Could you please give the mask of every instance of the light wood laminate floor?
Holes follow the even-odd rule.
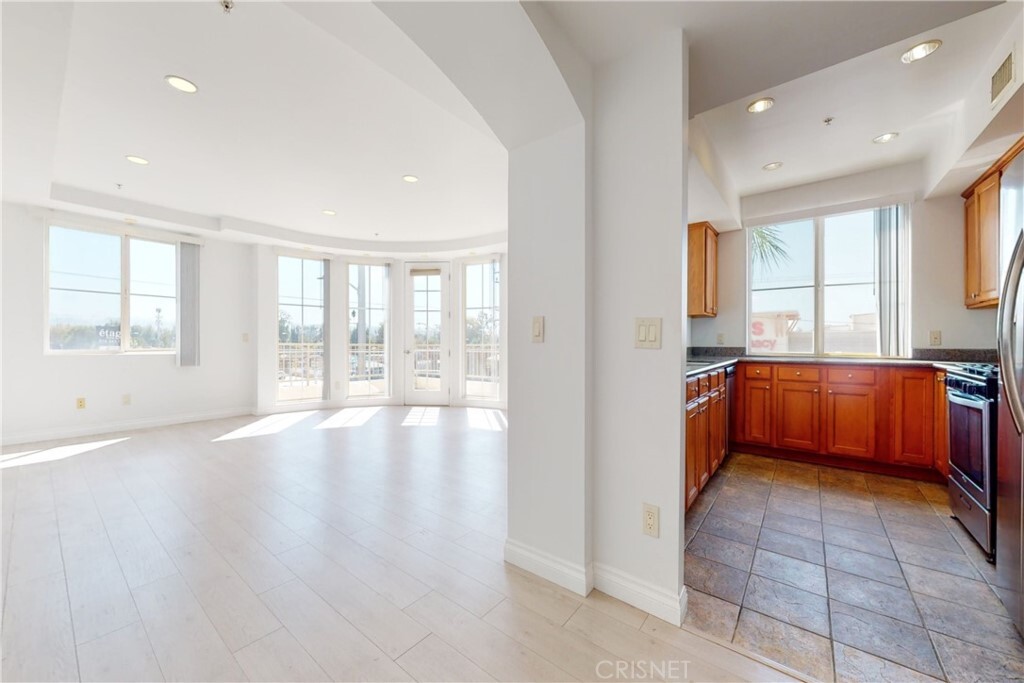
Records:
[[[585,599],[503,563],[506,516],[505,416],[494,410],[391,407],[301,412],[261,418],[236,418],[6,449],[2,458],[3,680],[375,681],[614,680],[663,678],[685,680],[789,680],[786,674],[717,641],[675,627],[596,591]]]

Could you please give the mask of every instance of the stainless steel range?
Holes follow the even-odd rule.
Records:
[[[966,363],[940,365],[946,372],[946,387],[948,402],[948,446],[950,470],[948,480],[950,505],[954,516],[970,533],[993,561],[996,542],[995,531],[997,416],[997,403],[999,396],[998,367],[991,364]]]

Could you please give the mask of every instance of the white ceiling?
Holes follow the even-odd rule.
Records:
[[[684,28],[689,48],[690,117],[766,88],[792,80],[992,6],[998,2],[917,0],[889,2],[828,0],[806,1],[755,0],[741,1],[720,0],[699,2],[543,2],[578,48],[595,64],[620,56],[643,43],[651,33],[666,27]]]
[[[507,152],[459,93],[401,32],[369,4],[317,7],[271,3],[240,3],[226,16],[214,2],[197,3],[83,3],[74,5],[65,72],[44,71],[24,55],[4,55],[4,84],[62,77],[49,180],[58,185],[197,214],[350,239],[423,243],[499,235],[507,229]],[[417,89],[366,58],[334,34],[356,33],[361,50],[389,53],[418,70]],[[37,120],[13,98],[4,97],[4,138],[17,138],[19,122]],[[10,12],[4,3],[4,40],[26,29],[34,7]],[[183,95],[164,84],[165,74],[177,74],[195,81],[199,94]],[[33,161],[4,154],[7,173],[30,167]],[[127,163],[125,154],[141,155],[151,162],[147,167]],[[49,197],[10,197],[5,186],[5,198],[51,204]],[[45,155],[47,150],[29,148],[15,151],[25,155]],[[404,183],[403,174],[418,175],[420,183]],[[323,208],[337,211],[333,218],[321,214]]]
[[[3,134],[4,198],[115,217],[135,212],[165,222],[291,244],[315,235],[321,245],[365,251],[449,251],[504,242],[507,226],[507,153],[502,143],[516,142],[509,130],[529,118],[494,94],[480,96],[490,70],[515,68],[515,62],[433,63],[417,42],[452,40],[460,18],[489,28],[469,38],[515,55],[527,30],[481,4],[240,2],[229,16],[210,1],[198,3],[3,3]],[[666,26],[684,26],[690,45],[690,115],[696,115],[708,145],[690,165],[690,218],[738,227],[738,197],[922,158],[945,138],[966,83],[977,77],[992,35],[1002,35],[1021,2],[999,5],[989,2],[554,2],[544,6],[585,56],[596,64],[623,53]],[[908,67],[897,59],[916,34],[941,37],[946,43],[934,56]],[[1021,127],[1016,106],[972,153],[975,165]],[[197,81],[199,95],[181,95],[162,82],[169,72]],[[762,116],[747,115],[744,105],[759,94],[772,94],[778,104]],[[393,21],[396,13],[426,27],[407,36]],[[874,146],[870,138],[893,129],[902,133],[895,143]],[[143,168],[124,161],[126,153],[147,157],[152,163]],[[448,34],[428,25],[450,15]],[[763,163],[783,160],[783,170],[765,173]],[[416,185],[400,180],[407,172],[421,177]],[[497,111],[477,110],[486,100],[497,104]],[[550,92],[533,82],[523,92]],[[827,115],[836,119],[828,129],[820,121]]]
[[[963,99],[990,56],[994,44],[1021,11],[1020,3],[1006,3],[780,85],[758,91],[698,115],[740,197],[922,159],[941,146],[950,144]],[[901,53],[924,38],[940,38],[944,45],[925,59],[908,65],[900,62]],[[746,105],[760,94],[775,97],[775,106],[759,115],[748,114]],[[884,145],[871,142],[876,136],[890,131],[900,132],[897,139]],[[778,160],[784,164],[780,170],[765,172],[761,166]],[[822,122],[827,116],[835,119],[828,127]]]

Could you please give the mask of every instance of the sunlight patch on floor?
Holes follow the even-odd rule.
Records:
[[[473,408],[467,408],[467,414],[470,429],[476,429],[490,431],[503,431],[507,423],[504,423],[504,419],[500,411],[495,409]]]
[[[214,442],[277,434],[289,428],[318,411],[311,410],[270,415],[215,439]]]
[[[405,427],[412,426],[437,426],[440,414],[440,408],[436,407],[413,407],[409,412],[403,421],[401,425]]]
[[[0,469],[5,469],[48,462],[58,461],[98,449],[110,445],[126,441],[131,437],[89,442],[55,447],[47,449],[0,455]]]
[[[352,427],[358,427],[365,424],[383,408],[379,406],[374,407],[369,407],[347,408],[341,410],[325,420],[315,427],[315,429],[330,429]]]

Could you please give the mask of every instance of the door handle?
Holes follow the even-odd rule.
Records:
[[[411,350],[406,350],[403,352],[407,355],[411,354]]]
[[[997,320],[997,335],[999,356],[1000,376],[1004,387],[1011,416],[1018,435],[1024,430],[1024,406],[1014,370],[1017,361],[1013,356],[1013,333],[1014,315],[1024,262],[1024,232],[1018,233],[1000,299]]]

